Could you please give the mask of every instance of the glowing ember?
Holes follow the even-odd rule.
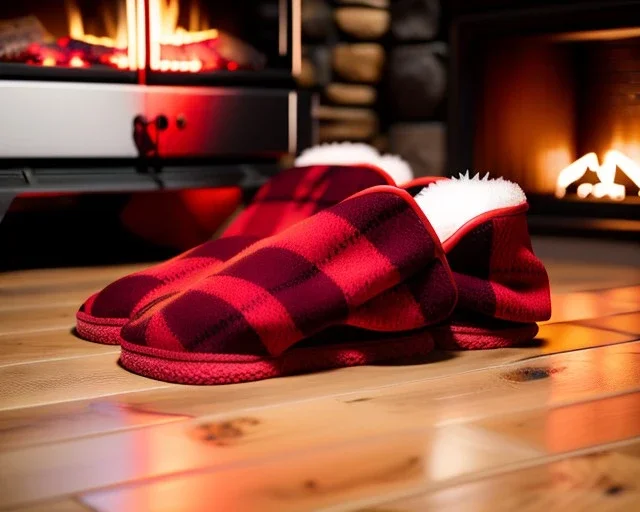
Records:
[[[626,189],[624,185],[615,183],[616,169],[620,169],[632,182],[640,188],[640,166],[619,151],[611,150],[605,154],[604,162],[600,164],[597,156],[594,152],[588,153],[565,168],[559,173],[556,183],[555,195],[559,198],[565,197],[567,188],[578,181],[589,171],[594,172],[600,182],[594,184],[588,183],[583,183],[578,186],[576,193],[582,199],[592,196],[596,198],[608,197],[618,201],[623,200],[626,196]]]
[[[74,56],[69,60],[69,64],[71,67],[75,67],[77,68],[82,67],[86,67],[88,64],[79,56]]]

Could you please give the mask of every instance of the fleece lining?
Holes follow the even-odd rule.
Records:
[[[449,180],[439,180],[422,189],[415,197],[416,202],[429,220],[440,240],[444,242],[466,223],[476,217],[493,210],[520,205],[528,200],[520,186],[501,177],[491,180],[488,173],[481,179],[479,173],[470,178],[468,171]]]

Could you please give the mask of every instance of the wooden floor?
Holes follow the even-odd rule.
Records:
[[[192,387],[167,384],[132,375],[118,366],[119,349],[83,342],[71,334],[76,308],[87,295],[133,267],[19,272],[0,276],[0,509],[31,511],[246,511],[349,510],[385,512],[436,510],[475,511],[640,510],[640,267],[633,255],[622,263],[615,254],[599,259],[579,244],[561,250],[554,241],[538,241],[553,282],[553,319],[542,327],[536,346],[489,351],[434,353],[431,362],[422,365],[364,367],[223,387]]]

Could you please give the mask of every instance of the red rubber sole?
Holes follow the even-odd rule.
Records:
[[[120,334],[121,329],[129,320],[125,318],[103,318],[95,317],[79,310],[76,314],[76,332],[81,338],[85,340],[108,345],[119,345],[122,341]]]
[[[446,350],[469,350],[503,348],[519,345],[534,339],[540,330],[536,323],[530,323],[519,326],[513,326],[502,328],[491,328],[467,325],[446,324],[432,328],[431,333],[438,348]]]
[[[123,340],[120,362],[123,367],[134,373],[154,379],[169,382],[194,385],[218,385],[254,381],[345,367],[394,362],[421,363],[420,359],[433,351],[434,344],[431,334],[425,331],[418,334],[391,339],[363,343],[292,349],[279,357],[221,354],[178,353],[136,345]]]

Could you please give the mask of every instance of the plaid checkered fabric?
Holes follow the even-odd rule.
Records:
[[[205,269],[212,269],[232,257],[258,240],[283,230],[323,209],[335,204],[361,190],[378,185],[392,184],[392,180],[387,174],[373,167],[363,166],[310,166],[285,170],[273,178],[259,190],[251,204],[243,211],[227,229],[221,238],[203,244],[163,263],[119,279],[88,299],[80,308],[77,317],[77,331],[83,338],[105,343],[118,343],[120,327],[149,300],[153,300],[167,287],[167,293],[178,289]]]
[[[395,187],[385,186],[371,188],[292,226],[287,230],[258,242],[182,290],[160,298],[143,310],[121,330],[126,344],[134,344],[168,353],[187,353],[196,358],[200,355],[241,354],[279,356],[301,341],[331,326],[353,326],[380,331],[404,331],[440,322],[449,316],[456,302],[456,290],[440,244],[430,225],[409,194]],[[326,344],[343,342],[325,339]]]
[[[459,293],[458,309],[505,321],[526,323],[547,320],[551,314],[549,281],[544,265],[534,254],[529,235],[525,213],[500,216],[485,222],[468,233],[448,252],[448,260],[453,270]]]
[[[444,243],[448,262],[453,273],[458,291],[458,303],[452,316],[448,321],[432,330],[436,344],[442,348],[453,349],[493,348],[509,346],[533,339],[539,331],[536,322],[548,320],[551,314],[551,303],[549,279],[544,265],[535,255],[532,246],[526,217],[527,205],[488,216],[484,221],[469,228],[463,226],[454,244]],[[435,177],[426,177],[417,179],[402,186],[413,196],[417,195],[422,189],[435,181],[449,178]]]
[[[551,317],[551,300],[549,279],[544,265],[534,254],[528,230],[526,215],[524,210],[490,219],[465,233],[453,247],[447,249],[447,257],[452,270],[458,291],[458,304],[448,327],[440,329],[441,336],[436,336],[436,343],[445,348],[492,348],[511,345],[534,338],[538,330],[536,323],[547,320]]]

